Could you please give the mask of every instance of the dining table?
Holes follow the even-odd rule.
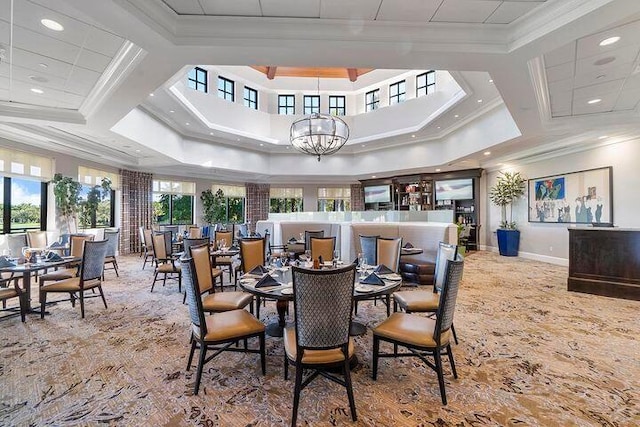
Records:
[[[276,308],[278,316],[278,320],[267,325],[266,332],[269,336],[279,337],[283,336],[286,320],[285,316],[288,308],[289,302],[293,300],[293,290],[292,271],[290,266],[270,268],[268,273],[278,282],[277,286],[255,288],[261,276],[245,274],[239,279],[239,285],[243,290],[261,298],[276,300]],[[364,273],[369,274],[374,270],[376,266],[371,266],[360,274],[356,273],[356,282],[354,287],[353,302],[378,297],[386,297],[389,304],[390,295],[401,287],[403,282],[401,276],[395,273],[379,276],[383,281],[383,285],[361,285],[360,280],[364,277]],[[362,335],[366,333],[366,325],[352,319],[350,335]],[[334,268],[327,264],[322,268]]]
[[[32,263],[31,262],[19,263],[15,260],[15,265],[3,266],[0,267],[0,272],[9,272],[15,275],[22,275],[23,288],[27,302],[27,313],[39,312],[39,307],[33,308],[31,306],[31,281],[32,275],[38,271],[45,270],[52,268],[60,267],[70,263],[82,261],[80,257],[68,256],[63,256],[60,260],[52,261],[44,260]]]

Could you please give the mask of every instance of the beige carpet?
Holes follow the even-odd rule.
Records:
[[[460,344],[453,347],[460,379],[454,380],[445,361],[448,406],[441,404],[435,373],[413,358],[381,360],[378,381],[371,381],[371,333],[356,339],[359,364],[353,375],[359,422],[351,424],[345,390],[323,379],[316,380],[302,394],[298,425],[419,426],[494,426],[498,425],[549,426],[640,426],[640,303],[566,292],[567,268],[480,252],[468,255],[455,318]],[[206,365],[200,395],[191,396],[194,374],[185,370],[188,351],[188,314],[174,283],[149,292],[152,270],[141,271],[138,257],[121,257],[122,277],[118,281],[110,271],[105,286],[108,309],[97,298],[87,302],[87,318],[81,321],[79,311],[66,302],[49,307],[51,314],[43,320],[31,314],[23,325],[18,317],[0,321],[0,425],[111,425],[278,426],[290,423],[293,381],[282,380],[282,340],[268,337],[267,377],[260,375],[258,355],[227,353]],[[372,326],[384,319],[384,307],[362,303],[357,317]],[[274,305],[269,303],[262,312],[274,320]]]

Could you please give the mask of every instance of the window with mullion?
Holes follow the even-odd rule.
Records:
[[[379,105],[379,88],[374,90],[366,93],[365,98],[365,111],[367,112],[372,111],[378,109]]]
[[[304,95],[304,114],[306,115],[320,112],[320,95]]]
[[[345,96],[329,96],[329,114],[336,116],[345,116],[346,114],[345,100]]]
[[[234,83],[233,81],[220,76],[218,78],[218,97],[232,102],[234,101]]]
[[[189,224],[193,224],[193,214],[194,196],[190,195],[161,193],[153,193],[153,214],[157,224],[170,224],[174,225]]]
[[[255,90],[249,87],[245,86],[244,89],[244,105],[249,108],[256,110],[258,109],[258,92]]]
[[[421,74],[416,77],[416,97],[427,95],[435,92],[435,71],[428,71],[428,72]]]
[[[295,99],[294,95],[278,95],[278,114],[285,115],[291,115],[295,114]]]
[[[207,71],[198,67],[196,67],[189,71],[188,76],[188,87],[195,90],[207,93]]]
[[[391,105],[399,103],[405,101],[406,87],[405,80],[404,80],[391,84],[389,87],[389,104]]]

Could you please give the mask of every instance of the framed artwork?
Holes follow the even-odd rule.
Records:
[[[537,178],[528,180],[528,221],[539,223],[567,223],[590,224],[605,226],[613,224],[612,181],[612,166],[595,169]]]

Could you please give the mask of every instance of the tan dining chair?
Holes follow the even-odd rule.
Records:
[[[335,249],[336,237],[321,237],[323,238],[312,237],[310,240],[310,245],[312,261],[313,260],[319,259],[321,256],[324,262],[330,262],[333,258],[333,253]]]
[[[244,238],[239,241],[240,249],[240,267],[239,274],[244,274],[249,272],[259,266],[264,266],[265,262],[265,238]],[[255,312],[257,317],[259,318],[260,312],[260,304],[263,299],[257,295],[255,299],[256,303],[256,308]]]
[[[181,292],[182,276],[180,266],[166,249],[171,247],[171,231],[166,231],[155,234],[152,236],[154,259],[156,266],[154,273],[154,277],[151,288],[152,293],[155,285],[158,280],[158,276],[162,274],[163,287],[165,286],[167,278],[177,280],[179,293]]]
[[[304,249],[307,250],[311,250],[311,238],[320,238],[324,237],[324,230],[312,231],[305,230],[304,235],[305,241],[304,239],[305,245]]]
[[[104,238],[108,241],[107,252],[105,259],[105,270],[113,270],[118,278],[119,276],[118,265],[116,255],[118,249],[119,237],[119,229],[115,229],[113,230],[104,230]],[[111,264],[111,269],[106,267]]]
[[[26,231],[27,236],[28,246],[31,248],[39,248],[43,249],[48,246],[47,241],[47,235],[46,231]]]
[[[7,301],[14,298],[18,298],[19,303],[19,307],[18,307],[22,322],[25,322],[28,302],[26,299],[26,294],[20,287],[18,283],[20,279],[19,277],[11,277],[0,279],[0,301],[2,301],[2,311],[16,311],[13,307],[7,308]]]
[[[397,273],[399,269],[399,265],[402,242],[402,238],[388,238],[376,237],[375,248],[376,257],[373,261],[375,265],[381,266],[384,265],[395,273]],[[389,316],[391,312],[391,295],[388,294],[383,297],[374,297],[374,306],[379,298],[381,300],[385,303],[387,316]],[[357,315],[357,300],[354,304],[355,311]]]
[[[190,226],[188,229],[188,237],[191,238],[202,238],[202,231],[201,227],[195,226]]]
[[[262,375],[266,375],[265,325],[250,313],[243,309],[237,309],[214,313],[210,316],[205,316],[203,302],[200,296],[200,288],[196,278],[196,268],[192,258],[185,258],[181,260],[184,271],[185,285],[191,323],[191,345],[186,370],[190,370],[195,350],[199,349],[199,356],[193,394],[198,395],[204,365],[225,351],[230,351],[250,353],[260,353]],[[249,349],[245,340],[255,337],[259,338],[259,349]],[[245,346],[241,348],[232,346],[240,340],[245,341]],[[207,357],[208,350],[214,351],[211,355]]]
[[[144,270],[145,266],[148,261],[153,265],[155,257],[153,250],[153,234],[155,232],[151,229],[144,229],[143,232],[145,244],[145,251],[142,269]]]
[[[62,268],[51,271],[38,275],[39,286],[41,287],[45,286],[47,282],[69,279],[77,277],[80,272],[81,261],[73,261],[68,263]],[[84,254],[84,250],[85,242],[89,241],[93,241],[95,236],[90,234],[72,234],[69,236],[70,250],[70,256],[77,258],[82,258]],[[73,300],[74,296],[70,294],[70,298]]]
[[[448,357],[454,378],[458,378],[450,343],[451,333],[459,285],[463,274],[464,260],[448,261],[443,274],[444,278],[436,318],[421,316],[417,314],[397,312],[393,314],[379,325],[373,329],[373,352],[372,375],[373,380],[377,380],[379,358],[402,357],[418,357],[429,367],[437,373],[440,392],[443,405],[447,404],[443,369],[441,357],[444,352]],[[394,345],[393,353],[380,353],[380,340]],[[407,348],[408,352],[398,352],[398,345]],[[433,362],[426,358],[433,357]]]

